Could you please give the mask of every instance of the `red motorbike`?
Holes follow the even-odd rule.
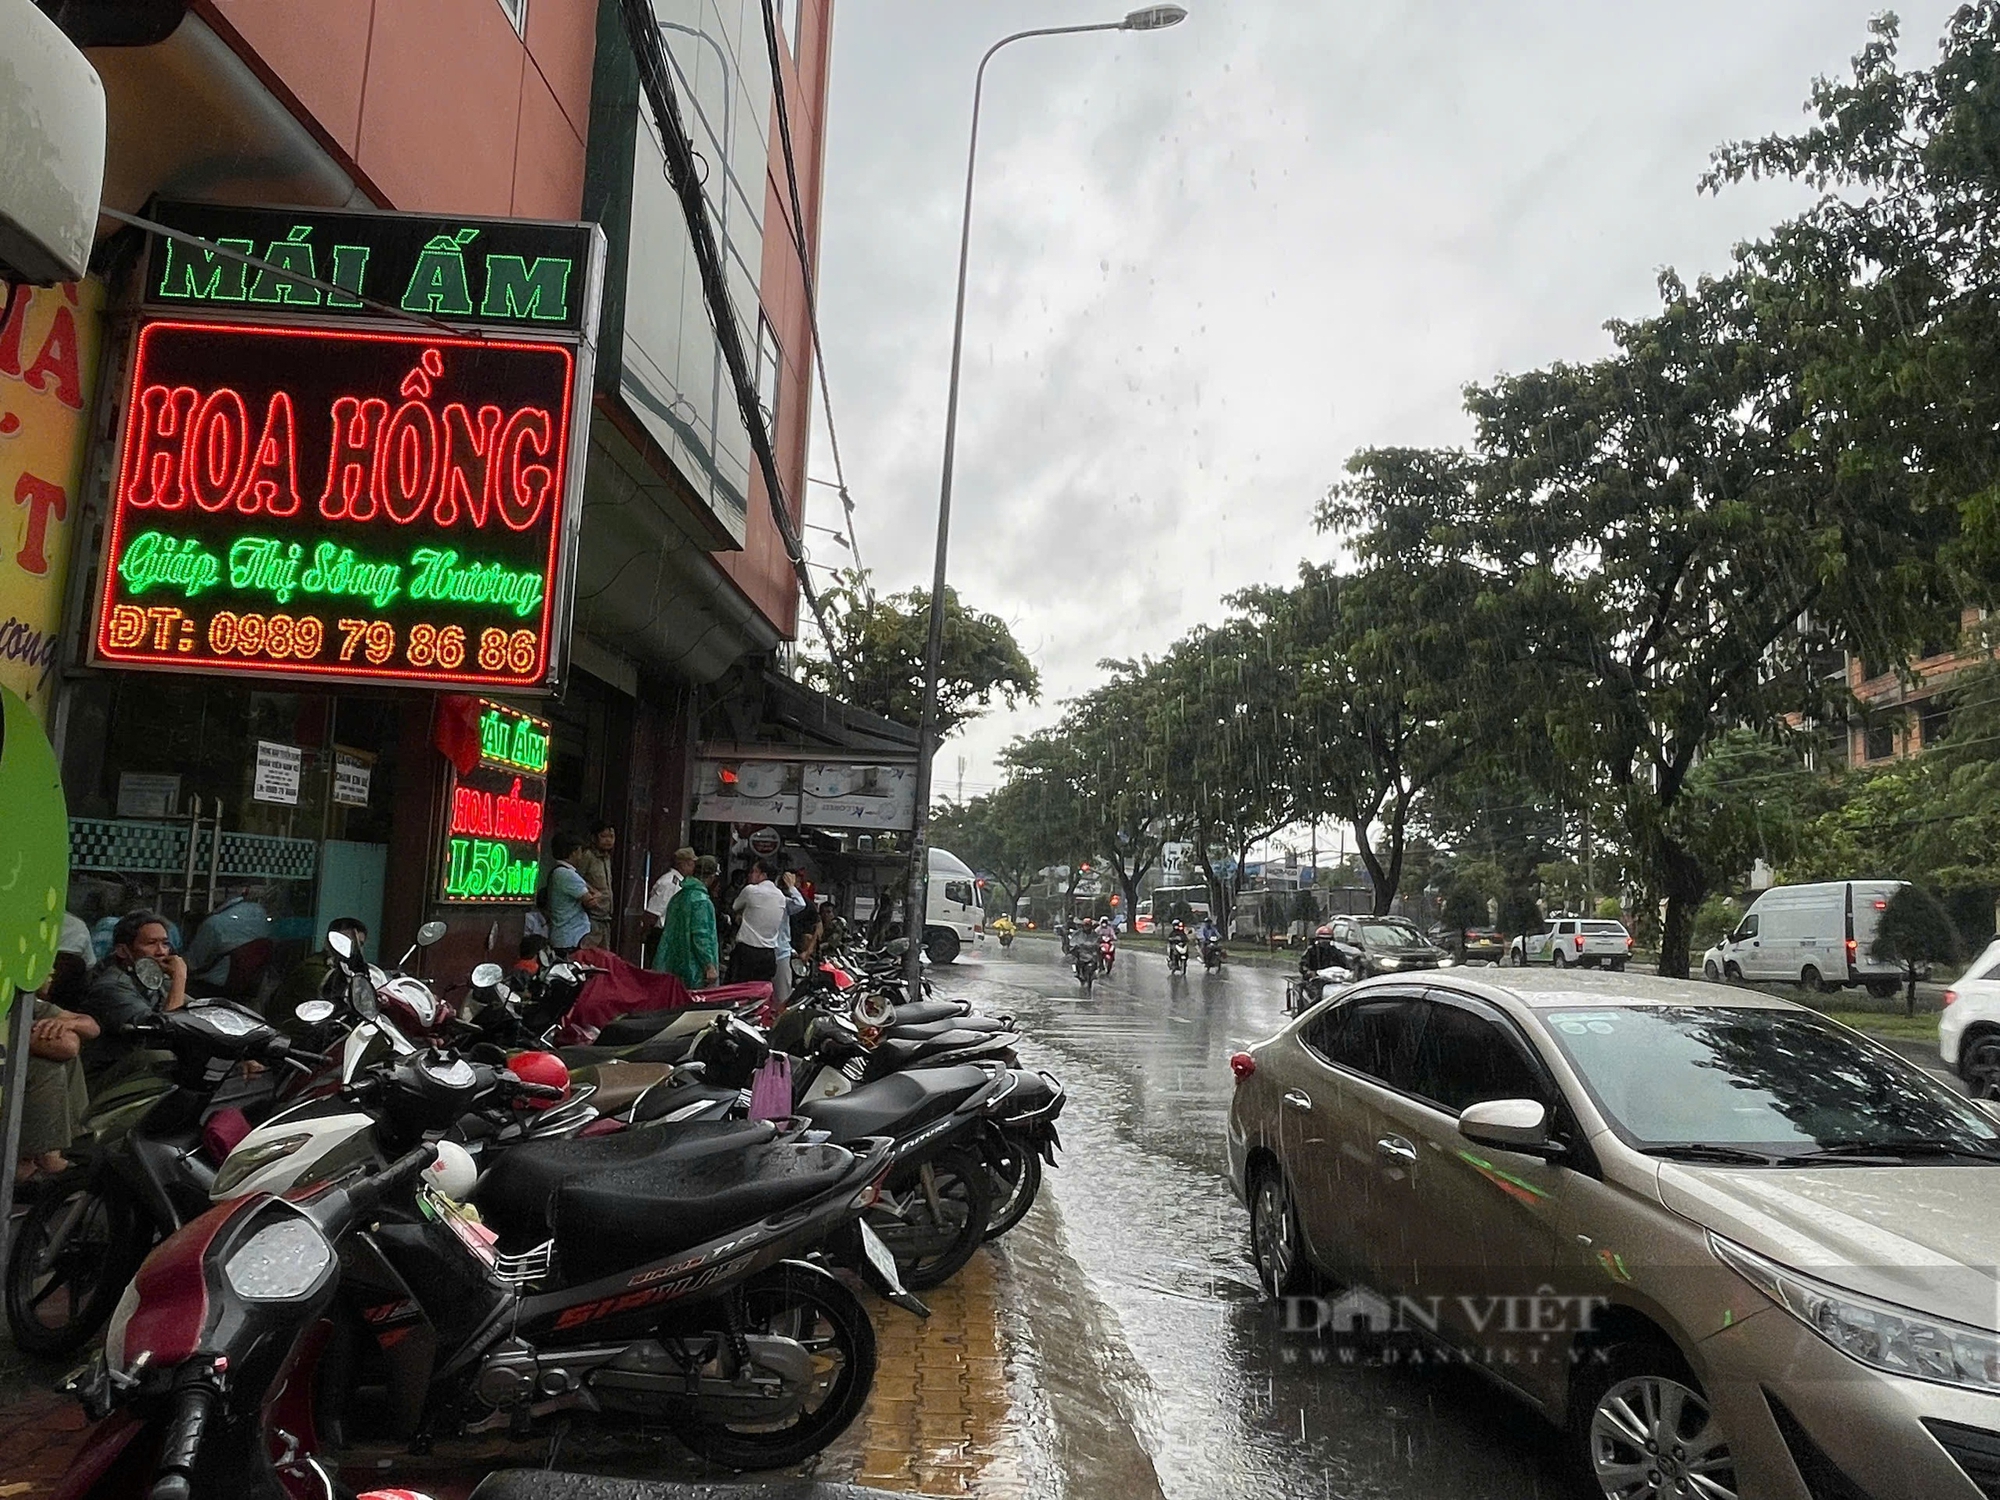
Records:
[[[257,1193],[218,1206],[177,1231],[148,1258],[113,1313],[102,1352],[69,1386],[97,1421],[56,1490],[57,1500],[189,1500],[196,1496],[229,1496],[249,1500],[347,1500],[353,1494],[318,1462],[311,1378],[340,1279],[338,1241],[400,1191],[407,1191],[437,1154],[426,1145],[374,1174],[300,1202]]]
[[[1117,949],[1115,937],[1109,934],[1103,934],[1099,940],[1099,949],[1103,971],[1107,976],[1113,971]]]

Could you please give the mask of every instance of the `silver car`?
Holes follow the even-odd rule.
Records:
[[[1879,1045],[1805,1008],[1767,996],[1606,972],[1480,977],[1456,971],[1347,986],[1232,1061],[1237,1080],[1227,1142],[1232,1183],[1250,1211],[1252,1255],[1267,1291],[1287,1300],[1287,1335],[1469,1362],[1557,1423],[1606,1500],[1996,1500],[2000,1482],[2000,1120]]]

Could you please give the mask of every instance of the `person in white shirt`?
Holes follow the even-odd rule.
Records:
[[[697,857],[694,848],[683,847],[674,851],[667,869],[652,885],[645,904],[648,928],[644,951],[650,954],[656,946],[658,934],[664,926],[667,909],[683,882],[692,872]]]
[[[731,906],[740,923],[730,961],[729,982],[775,981],[778,940],[781,926],[787,919],[787,895],[774,878],[774,870],[761,858],[751,866],[747,882]]]

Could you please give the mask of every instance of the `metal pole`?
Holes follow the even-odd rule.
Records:
[[[908,870],[904,930],[909,945],[905,958],[905,976],[910,998],[919,998],[928,866],[927,823],[932,787],[932,764],[937,748],[937,703],[941,661],[950,518],[972,207],[980,110],[986,66],[1001,48],[1025,38],[1128,29],[1125,21],[1029,30],[1003,37],[986,51],[976,71],[961,232],[933,578],[929,604],[924,690],[918,750],[915,817]]]
[[[0,1078],[0,1133],[0,1189],[0,1265],[4,1265],[11,1246],[11,1218],[15,1193],[15,1172],[19,1157],[30,1041],[35,996],[15,990],[13,1008],[9,1015],[4,1078]]]

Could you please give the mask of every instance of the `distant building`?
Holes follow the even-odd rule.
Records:
[[[1981,609],[1962,611],[1958,637],[1927,642],[1903,671],[1850,654],[1845,663],[1846,682],[1860,706],[1847,726],[1848,765],[1856,767],[1884,764],[1922,754],[1946,734],[1957,697],[1958,678],[1987,659],[1987,654],[1974,643],[1986,613]]]

